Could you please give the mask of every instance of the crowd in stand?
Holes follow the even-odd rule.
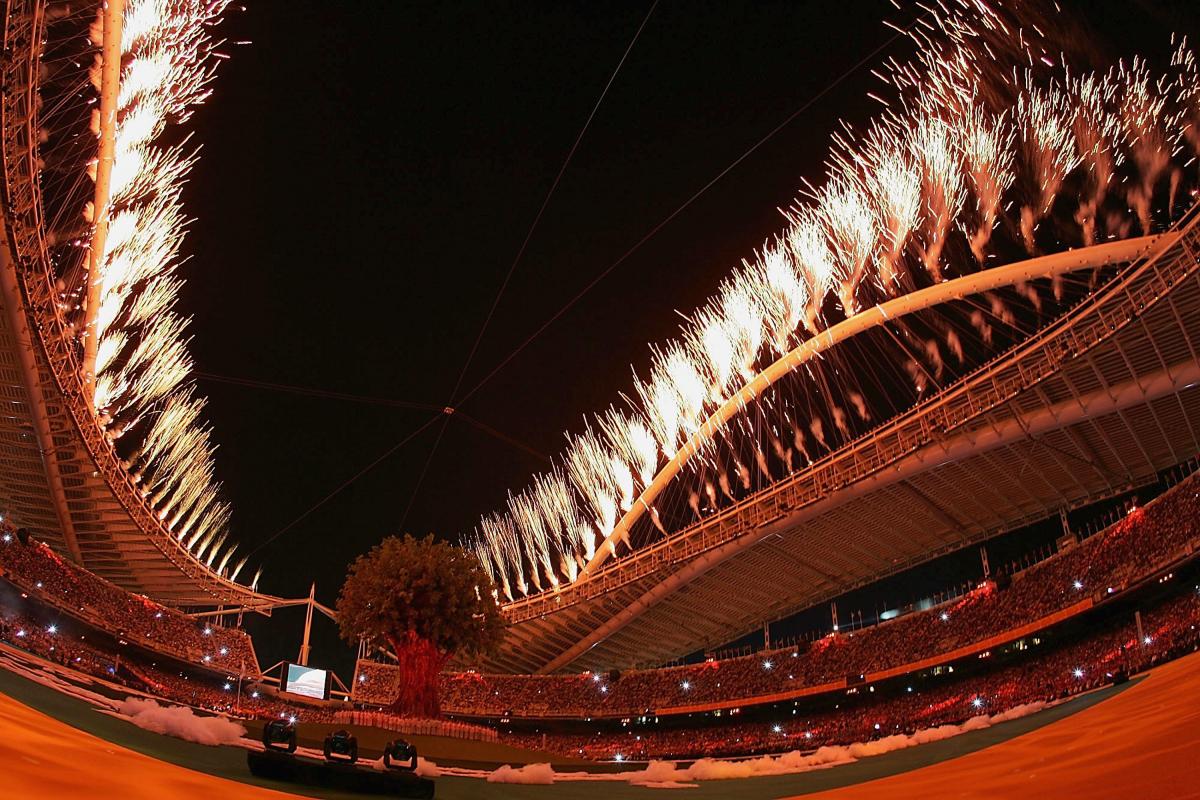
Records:
[[[681,667],[565,676],[482,675],[472,672],[442,675],[442,708],[452,715],[539,718],[643,717],[683,707],[730,708],[813,689],[829,692],[864,689],[889,671],[906,672],[922,661],[986,650],[1030,626],[1106,598],[1195,552],[1200,541],[1200,480],[1193,476],[1144,508],[1133,508],[1120,522],[1013,577],[1009,586],[990,581],[953,602],[869,628],[829,635],[810,645]],[[16,608],[0,608],[0,640],[66,666],[184,704],[261,719],[295,716],[305,721],[390,723],[368,707],[387,704],[397,693],[398,670],[362,661],[355,681],[356,699],[367,708],[341,710],[294,704],[242,677],[258,673],[250,638],[240,630],[209,626],[119,588],[66,562],[42,543],[21,541],[10,528],[0,527],[0,573],[36,606],[78,621],[73,627],[99,629],[137,646],[117,653],[82,634],[65,632]],[[1056,698],[1106,682],[1114,671],[1142,667],[1196,646],[1200,617],[1200,596],[1190,591],[1148,612],[1143,619],[1144,638],[1135,634],[1131,622],[1112,622],[1069,644],[1035,652],[1014,665],[893,697],[849,698],[842,708],[779,721],[680,728],[639,725],[619,733],[515,735],[513,742],[591,758],[739,755],[851,742],[962,721],[977,714],[998,712],[1019,704]],[[162,666],[148,651],[203,668],[206,672]]]
[[[496,742],[500,737],[495,729],[459,721],[440,719],[424,719],[402,718],[385,711],[351,709],[334,712],[333,722],[340,724],[370,726],[412,735],[438,736],[452,738]]]
[[[25,544],[11,526],[6,523],[0,526],[0,574],[24,592],[57,607],[73,617],[125,638],[149,649],[217,670],[257,672],[258,666],[249,636],[242,630],[198,622],[177,611],[122,589],[64,560],[46,545],[31,539]]]
[[[943,725],[961,724],[975,716],[996,714],[1024,704],[1053,701],[1106,684],[1119,672],[1135,672],[1200,647],[1200,596],[1192,591],[1162,605],[1145,615],[1141,640],[1133,622],[1107,626],[1072,644],[1044,652],[1032,651],[1019,663],[980,675],[957,679],[951,675],[944,676],[944,684],[857,703],[851,698],[836,709],[805,715],[789,715],[782,710],[778,721],[759,721],[749,724],[697,725],[660,729],[655,726],[630,726],[626,730],[585,735],[528,733],[507,736],[505,740],[522,746],[599,760],[741,756],[864,742],[895,734],[906,734]],[[865,684],[857,693],[859,698],[870,689]]]
[[[603,673],[562,676],[484,675],[471,672],[442,675],[441,706],[447,713],[485,717],[618,717],[687,706],[730,703],[817,687],[836,690],[849,676],[877,674],[978,645],[1090,599],[1103,599],[1137,578],[1196,550],[1200,542],[1200,481],[1194,475],[1146,507],[1132,509],[1123,519],[1090,538],[1018,574],[1006,589],[990,581],[955,602],[856,631],[826,636],[805,649],[794,648],[690,666],[625,672],[616,682]],[[383,703],[396,695],[397,671],[388,665],[361,662],[355,696],[362,701]]]
[[[0,614],[0,641],[77,671],[165,699],[195,707],[248,718],[274,718],[295,716],[306,721],[334,723],[334,712],[312,706],[289,703],[252,682],[231,674],[223,678],[208,674],[190,675],[177,669],[170,669],[132,651],[117,653],[89,642],[86,636],[5,607]]]

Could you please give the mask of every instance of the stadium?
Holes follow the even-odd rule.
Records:
[[[942,0],[869,12],[886,22],[877,49],[828,60],[818,99],[843,82],[870,79],[869,104],[831,113],[817,153],[785,169],[771,143],[812,101],[767,134],[590,282],[472,388],[464,382],[500,308],[551,298],[546,276],[522,278],[545,211],[570,170],[620,183],[609,161],[571,163],[643,50],[661,47],[663,63],[680,61],[659,27],[717,37],[707,15],[728,9],[403,9],[423,44],[430,93],[455,95],[433,78],[439,52],[496,100],[480,138],[502,138],[527,88],[515,77],[491,84],[490,52],[517,75],[540,57],[593,59],[587,43],[612,33],[621,58],[580,97],[589,113],[564,161],[542,168],[550,191],[497,217],[529,229],[510,268],[410,266],[398,277],[410,299],[368,282],[385,267],[356,253],[421,234],[447,250],[446,233],[412,207],[451,202],[478,193],[456,159],[520,184],[501,162],[543,140],[526,129],[504,157],[455,137],[467,136],[427,102],[405,125],[425,128],[453,162],[442,163],[408,140],[380,135],[365,147],[332,146],[347,121],[293,106],[289,135],[252,69],[269,70],[286,32],[321,28],[307,10],[277,16],[223,0],[9,0],[4,5],[0,151],[0,797],[632,797],[665,788],[705,797],[1196,796],[1200,739],[1200,69],[1187,34],[1200,34],[1200,15],[1183,7],[1110,22],[1147,52],[1109,51],[1083,4]],[[685,237],[723,252],[719,272],[631,278],[573,330],[541,335],[753,154],[783,174],[791,204],[733,234],[694,221]],[[205,319],[205,273],[218,254],[251,247],[236,231],[209,237],[194,204],[279,233],[312,251],[314,267],[281,254],[286,281],[248,256],[220,305],[258,303],[255,317],[280,327],[300,316],[332,354],[332,364],[384,373],[378,358],[401,361],[402,388],[424,387],[428,361],[451,362],[447,403],[367,397],[339,386],[320,350],[290,355],[287,331],[237,317]],[[363,261],[361,274],[318,256],[317,231],[337,228],[340,188],[418,219],[410,227],[366,221],[346,261]],[[373,99],[386,83],[326,27],[319,57],[295,45],[329,81],[294,91]],[[640,161],[674,134],[669,103],[635,113],[646,129],[620,136],[628,206],[643,229],[648,212],[633,197],[655,181]],[[305,387],[202,370],[224,336],[251,363],[312,363]],[[380,457],[349,441],[371,405],[427,415]],[[263,139],[207,117],[239,75],[264,120]],[[317,501],[274,533],[239,522],[244,496]],[[367,183],[391,158],[452,200],[414,193],[386,201]],[[397,493],[363,477],[421,435],[432,441]],[[303,224],[290,209],[246,212],[256,175],[286,197],[303,187]],[[580,226],[623,232],[616,217],[554,216],[545,225],[567,225],[553,263],[579,247]],[[822,27],[831,51],[858,10],[804,10],[804,25]],[[482,388],[512,362],[523,378],[496,388],[496,414],[481,421]],[[423,510],[418,498],[440,447],[454,462]],[[246,151],[245,160],[223,168],[192,134]],[[359,324],[373,298],[421,311]],[[322,185],[323,162],[361,161],[360,186],[339,175]],[[667,326],[627,329],[662,302],[679,309]],[[363,411],[289,414],[289,396]],[[452,261],[487,239],[450,227]],[[758,176],[717,209],[730,216],[756,197]],[[229,401],[233,388],[264,393],[263,414]],[[302,533],[320,514],[338,509],[319,546]],[[786,38],[776,4],[746,14]],[[418,331],[467,317],[461,341]],[[354,473],[331,492],[303,473]],[[364,307],[338,311],[339,277]],[[590,33],[551,48],[558,24]]]

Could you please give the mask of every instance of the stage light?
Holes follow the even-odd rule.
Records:
[[[47,627],[47,632],[50,634],[54,634],[58,631],[56,625],[52,624],[51,625]]]
[[[1080,580],[1077,580],[1073,581],[1073,587],[1077,590],[1078,590],[1083,588],[1083,584]]]
[[[601,686],[601,690],[600,688],[601,693],[607,693],[608,691],[608,687],[606,686]]]
[[[16,635],[18,638],[22,638],[26,636],[26,631],[23,629],[21,629],[17,631]]]
[[[219,651],[220,655],[224,655],[223,656],[228,654],[228,649],[225,647],[221,647]]]
[[[881,727],[880,723],[875,723],[874,725],[874,729],[876,730],[880,730],[882,728]]]
[[[160,612],[156,612],[155,617],[157,619],[161,619],[163,615],[161,611]]]
[[[773,667],[773,662],[769,660],[765,660],[763,663],[763,668],[766,670],[771,670]]]
[[[1143,642],[1146,645],[1150,645],[1153,641],[1152,637],[1148,635],[1144,637]]]
[[[207,654],[203,656],[203,661],[208,664],[211,660],[211,656]]]
[[[415,746],[401,739],[397,739],[387,743],[384,749],[383,762],[385,768],[411,772],[417,768],[417,751]]]
[[[257,691],[253,691],[251,694],[251,698],[253,699],[257,699],[259,697],[259,693]]]
[[[231,690],[232,686],[230,683],[226,682],[223,686],[223,690],[227,691]]]
[[[335,761],[353,764],[358,760],[358,745],[356,737],[345,730],[338,730],[327,736],[324,741],[324,758],[331,763]]]
[[[690,688],[690,682],[686,680],[684,680],[681,684],[681,688],[685,691],[689,690]]]
[[[940,615],[940,619],[943,621],[948,621],[950,615],[946,612],[942,612]]]
[[[782,733],[782,729],[783,730],[781,725],[775,724],[772,729],[774,733]]]
[[[913,691],[913,687],[909,686],[908,686],[906,690],[911,693]]]
[[[977,697],[972,700],[972,705],[977,708],[983,707],[984,702],[982,698]]]
[[[805,736],[806,739],[810,739],[813,737],[812,736],[811,732],[805,732],[804,736]]]
[[[1073,673],[1074,677],[1078,678],[1082,678],[1084,675],[1084,671],[1080,668],[1074,668]]]
[[[11,542],[12,538],[10,534],[6,533],[4,533],[2,538],[5,543]]]
[[[289,723],[281,719],[269,722],[263,727],[262,742],[266,749],[283,751],[294,754],[297,744],[296,731],[293,718]]]
[[[203,631],[204,635],[208,636],[212,634],[212,629],[209,627],[205,627]]]
[[[37,581],[35,585],[38,589],[43,588],[43,584],[41,581]]]
[[[359,675],[358,679],[360,683],[365,683],[367,679],[367,675]]]
[[[623,754],[619,753],[618,753],[614,755],[614,760],[618,762],[623,762],[624,758]]]
[[[600,675],[597,673],[598,674],[593,674],[592,678],[593,682],[594,682],[598,683],[601,679]]]

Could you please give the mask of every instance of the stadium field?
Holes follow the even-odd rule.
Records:
[[[776,798],[820,793],[815,797],[1011,797],[1032,792],[1046,796],[1131,797],[1200,797],[1194,751],[1200,740],[1200,704],[1181,702],[1181,698],[1200,696],[1200,654],[1165,665],[1124,687],[1110,687],[1030,716],[945,740],[804,774],[704,782],[684,790],[685,796],[700,798]],[[26,797],[73,796],[127,798],[218,796],[229,799],[291,796],[352,797],[344,793],[308,794],[291,786],[255,779],[246,771],[244,750],[232,747],[209,747],[155,734],[94,710],[85,702],[7,672],[0,672],[0,758],[9,768],[0,796]],[[437,779],[438,798],[611,798],[644,797],[656,790],[609,781],[560,781],[552,786],[484,783],[474,778],[443,776]]]

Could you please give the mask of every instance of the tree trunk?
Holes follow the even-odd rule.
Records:
[[[439,686],[439,675],[448,655],[438,650],[436,646],[412,631],[388,638],[397,658],[401,679],[397,696],[390,707],[391,711],[399,716],[432,719],[440,717]]]

